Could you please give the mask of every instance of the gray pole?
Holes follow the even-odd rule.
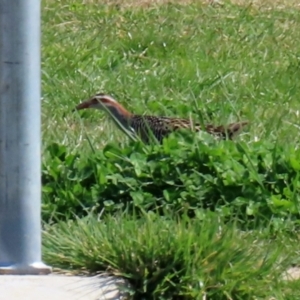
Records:
[[[42,263],[41,256],[41,181],[40,120],[41,116],[40,111],[40,0],[0,0],[0,274],[46,274],[51,272],[51,268]]]

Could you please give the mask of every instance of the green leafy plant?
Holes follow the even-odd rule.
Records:
[[[198,209],[207,209],[218,212],[223,216],[234,216],[243,221],[263,221],[291,217],[295,219],[299,219],[299,185],[298,181],[299,171],[297,160],[300,156],[299,151],[286,151],[277,145],[266,142],[257,142],[250,145],[228,141],[215,142],[209,137],[189,141],[188,135],[183,137],[185,141],[174,135],[164,141],[163,145],[146,146],[140,143],[131,143],[126,148],[121,148],[113,144],[108,144],[103,150],[93,154],[88,158],[79,154],[67,154],[66,147],[53,144],[47,150],[51,163],[48,168],[45,162],[43,168],[43,211],[45,220],[54,215],[58,218],[69,218],[73,215],[84,216],[90,211],[101,212],[115,212],[121,209],[138,209],[143,212],[151,210],[161,213],[166,210],[184,213],[194,217]]]

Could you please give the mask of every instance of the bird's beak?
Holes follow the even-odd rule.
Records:
[[[77,110],[81,110],[84,109],[89,108],[90,104],[89,101],[84,101],[82,102],[75,107],[72,111],[73,112]]]

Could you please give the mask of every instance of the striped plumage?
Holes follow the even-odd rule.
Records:
[[[128,111],[114,99],[110,96],[100,93],[99,93],[76,106],[76,110],[91,108],[94,108],[106,111],[110,114],[117,125],[122,129],[137,134],[144,142],[148,143],[151,134],[149,129],[159,142],[162,142],[163,138],[175,130],[186,128],[198,131],[204,130],[200,124],[194,123],[187,119],[142,115],[137,115],[133,114]],[[221,138],[226,139],[226,138],[231,139],[240,132],[243,127],[249,123],[245,121],[243,122],[232,123],[226,126],[222,126],[205,125],[204,131]]]

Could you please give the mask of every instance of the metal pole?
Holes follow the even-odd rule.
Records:
[[[40,55],[40,0],[0,0],[0,274],[47,274],[51,272],[51,268],[45,265],[41,259],[41,176],[40,172],[41,164],[40,138]]]

